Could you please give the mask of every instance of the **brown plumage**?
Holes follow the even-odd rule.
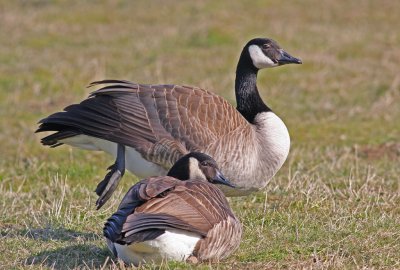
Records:
[[[106,151],[117,157],[116,166],[112,167],[110,172],[96,190],[100,197],[98,205],[102,205],[117,186],[109,183],[110,178],[117,179],[123,174],[124,167],[121,160],[126,158],[128,169],[140,177],[165,174],[178,158],[191,151],[200,151],[213,156],[227,176],[238,188],[234,190],[224,189],[226,195],[241,195],[264,187],[282,165],[288,154],[290,143],[289,135],[285,125],[264,103],[259,95],[256,83],[258,69],[292,63],[302,63],[299,59],[292,57],[280,48],[275,41],[268,39],[253,39],[244,47],[238,64],[235,88],[237,100],[237,110],[221,97],[206,90],[195,87],[176,85],[148,85],[116,80],[106,80],[92,83],[91,86],[104,86],[80,103],[66,107],[63,112],[55,113],[40,121],[39,131],[57,131],[41,140],[44,145],[57,146],[64,143],[87,149]],[[123,150],[119,156],[116,152],[117,144]],[[119,175],[112,177],[118,171]]]
[[[216,163],[206,163],[212,158],[199,153],[192,153],[185,156],[175,166],[179,168],[175,172],[187,169],[190,180],[182,181],[170,176],[153,177],[143,180],[136,184],[128,191],[120,205],[118,210],[107,222],[104,228],[104,234],[108,240],[109,246],[113,253],[127,263],[139,264],[149,260],[157,262],[163,259],[185,260],[190,257],[195,257],[198,261],[211,260],[219,260],[228,256],[239,246],[242,230],[241,224],[232,211],[223,193],[214,185],[208,182],[221,179],[222,175],[217,170]],[[197,174],[197,179],[192,178]]]
[[[166,169],[170,168],[178,158],[189,152],[210,149],[214,153],[217,145],[222,144],[223,137],[237,129],[247,129],[251,128],[245,119],[223,98],[203,89],[176,85],[146,85],[120,81],[112,86],[107,86],[92,93],[90,97],[79,105],[79,129],[85,134],[123,144],[134,148],[149,161],[156,163]],[[92,120],[96,118],[93,110],[99,114],[107,114],[107,118],[100,117],[97,122]],[[101,81],[90,84],[93,86],[110,83],[110,81]],[[68,106],[65,111],[70,111]],[[245,132],[248,136],[250,132]]]

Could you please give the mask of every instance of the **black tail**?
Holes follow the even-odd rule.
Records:
[[[60,140],[75,136],[81,134],[79,131],[69,130],[67,126],[63,126],[63,127],[53,127],[50,131],[54,131],[58,130],[55,128],[58,128],[59,131],[55,133],[48,136],[42,138],[41,141],[42,144],[53,148],[64,144],[59,142]],[[41,132],[46,130],[39,130],[39,129],[35,132]],[[55,126],[50,124],[45,126]]]
[[[74,104],[65,108],[64,111],[55,113],[39,121],[40,125],[36,132],[53,131],[57,132],[55,133],[43,138],[41,141],[43,145],[50,145],[51,147],[55,147],[61,144],[60,140],[81,134],[101,138],[106,138],[113,130],[117,129],[120,122],[120,117],[115,108],[109,105],[112,101],[107,96],[99,96],[95,98],[89,98],[83,101],[79,104]]]
[[[129,215],[134,213],[135,209],[146,201],[142,200],[139,193],[140,187],[142,183],[140,182],[132,186],[124,197],[119,207],[118,211],[113,214],[107,221],[104,226],[103,231],[103,235],[110,240],[115,243],[127,244],[123,241],[125,236],[122,234],[123,225],[126,221]]]

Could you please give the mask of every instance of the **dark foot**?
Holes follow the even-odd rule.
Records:
[[[96,194],[100,196],[96,202],[97,210],[101,208],[108,200],[111,196],[113,192],[114,192],[120,181],[123,173],[115,167],[118,167],[114,164],[107,168],[110,170],[105,177],[98,185],[96,189]]]
[[[110,170],[102,181],[98,185],[95,191],[99,197],[96,202],[97,210],[101,208],[108,200],[118,185],[125,171],[125,148],[122,144],[118,144],[117,157],[115,163],[107,169]]]

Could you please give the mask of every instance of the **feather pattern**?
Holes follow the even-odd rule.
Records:
[[[118,210],[106,223],[104,229],[104,235],[113,242],[124,245],[156,238],[162,230],[177,229],[199,234],[202,238],[197,245],[193,255],[203,260],[207,260],[211,258],[222,258],[234,251],[239,245],[242,232],[241,224],[232,212],[224,195],[216,186],[200,180],[181,181],[167,176],[153,177],[141,181],[133,186],[128,192],[121,203]]]
[[[265,142],[257,139],[257,127],[248,123],[240,113],[224,99],[206,90],[194,87],[174,85],[146,85],[114,80],[107,80],[92,83],[91,85],[100,85],[113,82],[117,84],[103,87],[91,93],[90,97],[80,103],[66,107],[63,112],[58,112],[40,121],[39,131],[57,130],[58,132],[42,139],[43,143],[47,145],[59,145],[61,140],[69,136],[83,134],[123,144],[132,147],[146,159],[166,169],[170,168],[176,160],[189,152],[200,151],[213,156],[228,178],[240,188],[247,189],[259,188],[265,186],[266,180],[272,177],[283,162],[286,157],[279,161],[279,166],[260,165],[260,157],[267,155],[274,157],[275,153],[264,151]]]
[[[260,69],[288,64],[302,64],[301,60],[291,56],[280,47],[274,40],[266,38],[256,38],[249,41],[244,47],[240,56],[236,70],[235,91],[237,105],[236,109],[222,98],[204,89],[181,85],[149,85],[120,80],[104,80],[89,84],[100,88],[79,104],[73,105],[40,121],[40,125],[37,131],[53,131],[57,132],[42,139],[43,144],[55,147],[64,143],[90,150],[102,150],[115,155],[111,149],[117,148],[111,144],[116,144],[130,147],[132,151],[127,151],[127,163],[144,164],[147,169],[142,171],[140,165],[127,168],[142,177],[146,177],[162,171],[166,172],[178,158],[192,151],[199,151],[214,157],[224,173],[239,188],[224,190],[226,196],[244,195],[264,187],[280,168],[286,159],[290,145],[290,139],[286,126],[262,100],[257,87],[257,74]]]
[[[224,99],[206,90],[194,87],[174,85],[146,85],[114,80],[105,80],[92,83],[91,86],[112,83],[117,84],[105,86],[96,91],[92,92],[89,98],[80,103],[66,107],[63,112],[59,112],[41,120],[38,132],[42,131],[57,130],[58,132],[42,139],[44,145],[54,145],[59,143],[59,139],[64,139],[67,133],[70,136],[83,134],[103,139],[133,147],[146,159],[168,169],[180,157],[192,151],[203,151],[212,155],[213,149],[222,139],[233,131],[241,127],[250,129],[249,123]],[[210,150],[206,149],[206,145],[211,145]]]

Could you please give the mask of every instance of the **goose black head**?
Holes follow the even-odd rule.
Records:
[[[215,160],[209,156],[205,154],[197,152],[191,152],[178,160],[169,171],[167,175],[181,180],[196,179],[200,179],[215,184],[220,184],[229,186],[234,188],[235,186],[225,177],[219,169],[217,164]]]
[[[248,54],[251,60],[253,65],[256,69],[260,69],[274,67],[287,64],[302,64],[301,60],[292,56],[281,48],[276,41],[266,38],[256,38],[249,41],[244,48],[242,54]]]

